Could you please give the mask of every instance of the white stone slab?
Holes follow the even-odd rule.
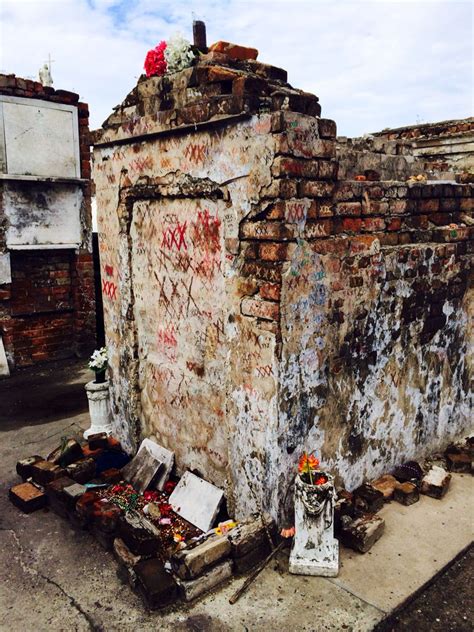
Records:
[[[11,270],[10,257],[10,253],[0,253],[0,284],[7,284],[11,283]]]
[[[224,492],[215,486],[200,478],[188,471],[184,473],[181,479],[171,495],[169,501],[173,511],[195,526],[206,532],[212,527],[223,499]]]
[[[2,338],[0,336],[0,377],[9,377],[10,373],[8,364],[4,347]]]
[[[158,444],[151,439],[145,438],[140,445],[139,451],[143,448],[147,448],[163,465],[158,477],[156,484],[157,489],[162,490],[170,475],[174,462],[174,453]]]

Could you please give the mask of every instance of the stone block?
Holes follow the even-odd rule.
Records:
[[[471,470],[471,463],[472,459],[470,455],[466,453],[461,453],[457,454],[451,453],[446,453],[446,461],[449,471],[457,473],[469,473]]]
[[[185,549],[174,554],[172,560],[173,569],[177,576],[182,579],[192,579],[199,575],[205,570],[219,562],[228,556],[231,551],[231,545],[227,537],[223,536],[213,535],[202,543],[189,550]]]
[[[206,593],[225,581],[232,576],[232,564],[231,560],[227,560],[222,563],[214,567],[206,573],[196,579],[188,580],[178,580],[181,593],[185,601],[190,601]]]
[[[26,482],[12,487],[9,491],[9,498],[12,503],[22,511],[25,513],[30,513],[46,506],[47,502],[46,494],[31,483]]]
[[[39,484],[44,486],[52,481],[62,477],[66,475],[66,471],[62,468],[47,460],[34,463],[31,467],[31,475],[34,481]]]
[[[385,501],[388,501],[392,499],[397,482],[396,478],[392,475],[386,474],[375,480],[370,483],[372,487],[382,493]]]
[[[382,492],[376,489],[370,483],[365,483],[353,491],[355,509],[360,512],[372,514],[378,512],[383,507],[384,501],[384,496]]]
[[[38,455],[35,455],[28,457],[17,462],[16,467],[17,474],[24,480],[32,476],[32,466],[37,463],[44,460],[44,458]]]
[[[147,604],[150,609],[156,609],[164,607],[174,602],[178,596],[178,588],[176,582],[170,573],[166,571],[162,562],[156,558],[138,562],[133,569],[137,578],[136,587],[143,596]]]
[[[82,448],[78,442],[74,439],[69,439],[62,445],[57,448],[51,453],[48,455],[47,460],[64,468],[74,462],[82,458],[83,454]]]
[[[343,518],[347,517],[351,519],[354,517],[354,501],[353,494],[344,489],[338,491],[337,498],[334,508],[334,531],[335,535],[339,534],[342,528]]]
[[[421,493],[440,500],[448,491],[451,479],[451,475],[447,473],[444,469],[438,466],[433,466],[427,474],[423,478],[421,482]]]
[[[84,458],[80,460],[67,466],[66,469],[67,475],[71,478],[76,482],[82,484],[89,482],[94,478],[96,470],[96,466],[95,462],[93,458]]]
[[[418,502],[419,498],[419,491],[416,485],[409,482],[403,483],[397,483],[394,492],[394,499],[398,502],[406,506],[408,506]]]
[[[362,553],[368,552],[376,542],[383,534],[385,526],[385,521],[379,516],[371,514],[366,514],[344,525],[341,531],[341,542],[346,546]]]

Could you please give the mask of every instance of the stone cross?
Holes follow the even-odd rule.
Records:
[[[204,22],[199,20],[193,20],[193,34],[194,46],[200,50],[201,52],[206,53],[208,49],[207,49],[206,26]]]

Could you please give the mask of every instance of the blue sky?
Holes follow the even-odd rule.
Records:
[[[141,72],[147,49],[178,31],[191,40],[193,16],[206,21],[209,43],[221,39],[259,48],[259,60],[288,69],[290,84],[319,95],[324,115],[337,121],[339,134],[353,136],[390,127],[470,116],[473,112],[473,6],[471,2],[415,0],[360,2],[356,0],[256,0],[249,2],[234,0],[171,1],[150,0],[1,0],[0,71],[35,78],[39,68],[51,52],[55,87],[77,91],[91,106],[91,127],[97,127],[135,84]]]

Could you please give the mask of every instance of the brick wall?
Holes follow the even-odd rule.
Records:
[[[321,118],[319,99],[288,86],[285,71],[253,61],[241,61],[216,53],[201,56],[195,67],[166,77],[142,78],[95,135],[94,170],[97,192],[106,335],[109,351],[115,429],[130,449],[141,435],[151,436],[175,452],[178,470],[193,469],[225,488],[232,512],[243,516],[260,506],[275,515],[284,513],[299,454],[304,450],[316,451],[325,465],[349,488],[384,471],[394,463],[444,444],[467,427],[467,280],[471,241],[472,188],[468,185],[442,184],[407,185],[404,180],[354,182],[351,171],[342,169],[336,150],[336,122]],[[397,157],[396,149],[379,175],[393,175]],[[389,143],[380,140],[379,156],[386,155]],[[399,179],[408,174],[407,161],[400,165]]]
[[[10,252],[12,283],[0,285],[0,331],[11,368],[24,366],[79,354],[84,355],[89,354],[95,346],[95,308],[91,232],[92,228],[91,211],[91,181],[89,115],[88,104],[80,102],[77,94],[44,86],[38,82],[24,79],[11,75],[0,75],[0,94],[70,105],[77,107],[79,128],[79,142],[81,181],[77,184],[82,188],[83,198],[80,212],[82,243],[78,250],[31,250]],[[2,196],[0,191],[0,254],[8,252],[6,241],[7,219],[2,210]]]

